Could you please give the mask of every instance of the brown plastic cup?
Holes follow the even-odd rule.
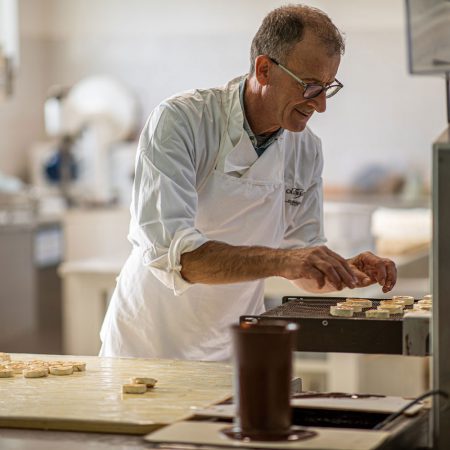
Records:
[[[292,377],[292,358],[296,334],[298,327],[294,324],[281,321],[276,321],[269,324],[259,323],[243,323],[232,327],[234,380],[234,396],[237,407],[234,426],[223,433],[236,439],[269,440],[287,440],[291,432],[292,414],[290,403],[290,385]]]

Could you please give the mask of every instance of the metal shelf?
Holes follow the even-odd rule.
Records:
[[[267,322],[277,320],[289,321],[299,325],[295,351],[360,353],[373,354],[389,354],[423,356],[429,355],[430,340],[429,333],[429,317],[412,315],[394,315],[387,319],[367,319],[363,313],[357,313],[351,318],[334,317],[329,314],[329,307],[346,299],[342,297],[308,297],[291,296],[283,298],[283,304],[258,316],[241,316],[241,322]],[[374,307],[378,306],[379,300],[371,299],[374,303]]]

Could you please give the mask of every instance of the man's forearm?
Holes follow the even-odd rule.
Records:
[[[223,284],[250,281],[273,276],[279,276],[292,280],[310,280],[307,284],[311,286],[316,285],[318,290],[327,289],[329,284],[337,290],[347,287],[353,288],[357,286],[357,279],[347,261],[343,258],[324,246],[288,249],[276,249],[259,246],[233,246],[225,243],[214,241],[209,241],[194,251],[181,254],[181,274],[183,278],[192,283],[215,284]]]
[[[277,275],[282,276],[282,269],[283,262],[289,250],[275,249],[259,246],[233,246],[225,243],[214,241],[209,241],[194,251],[181,254],[181,274],[183,278],[191,283],[216,284],[223,284],[250,281]]]

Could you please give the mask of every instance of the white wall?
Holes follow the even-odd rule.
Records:
[[[21,65],[15,84],[15,93],[12,98],[0,103],[0,172],[12,175],[26,176],[26,156],[28,148],[35,139],[44,138],[42,108],[48,84],[48,49],[41,37],[40,32],[45,26],[46,10],[39,0],[35,1],[28,1],[19,2],[19,18],[21,55],[20,60]]]
[[[42,103],[47,86],[53,83],[70,85],[85,76],[96,73],[110,73],[122,80],[136,93],[142,108],[142,122],[159,100],[180,90],[221,84],[233,77],[247,71],[250,41],[262,18],[269,10],[285,2],[270,0],[164,0],[20,0],[22,34],[22,65],[16,98],[7,105],[0,105],[0,170],[21,175],[25,170],[24,155],[32,141],[43,137]],[[345,185],[365,165],[371,163],[388,164],[403,170],[417,166],[427,175],[429,168],[431,142],[445,125],[444,82],[439,78],[413,77],[407,73],[403,0],[337,0],[333,1],[315,0],[306,3],[325,9],[347,36],[347,49],[338,76],[346,88],[329,102],[328,112],[311,120],[312,128],[323,138],[326,162],[324,175],[328,184]]]

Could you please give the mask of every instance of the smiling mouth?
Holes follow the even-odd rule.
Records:
[[[307,113],[302,111],[298,109],[296,109],[297,112],[305,117],[309,117],[308,118],[312,115],[312,112]]]

